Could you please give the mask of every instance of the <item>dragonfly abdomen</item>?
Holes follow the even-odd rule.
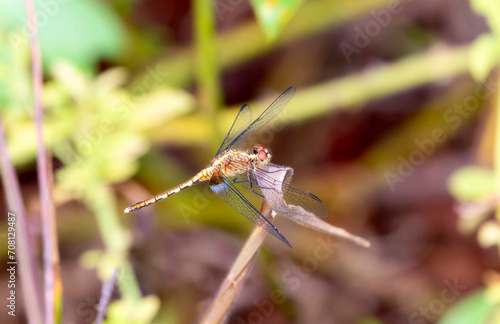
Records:
[[[198,173],[190,179],[183,183],[179,184],[179,185],[164,192],[130,206],[124,210],[125,214],[145,207],[155,203],[171,196],[191,186],[200,182],[206,181],[210,179],[213,167],[209,167],[204,169]]]

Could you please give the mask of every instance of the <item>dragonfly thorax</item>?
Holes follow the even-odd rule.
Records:
[[[262,168],[269,164],[272,154],[270,150],[264,146],[259,144],[254,146],[251,154],[235,150],[227,150],[213,160],[211,166],[207,170],[207,175],[215,170],[220,170],[227,176],[231,177],[243,174],[254,168]]]

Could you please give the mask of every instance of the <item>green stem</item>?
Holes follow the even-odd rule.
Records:
[[[215,120],[217,111],[221,104],[221,93],[219,75],[219,69],[217,48],[216,35],[216,27],[214,13],[214,6],[211,1],[201,0],[193,0],[196,47],[196,76],[199,90],[201,105],[206,117],[210,119],[215,128],[216,126]]]
[[[129,246],[130,235],[126,229],[121,226],[116,209],[115,197],[107,185],[103,184],[95,186],[90,194],[91,198],[86,201],[96,216],[98,227],[105,244],[107,251],[110,255],[116,256],[124,261],[118,266],[120,269],[120,278],[125,278],[125,280],[119,280],[118,284],[121,294],[125,299],[138,300],[141,298],[141,292],[134,273],[127,259],[127,254]]]
[[[341,108],[353,108],[377,99],[399,93],[406,90],[465,73],[468,69],[469,46],[461,47],[445,47],[435,48],[403,58],[393,63],[367,69],[362,72],[335,79],[306,89],[299,89],[293,100],[288,105],[288,113],[292,120],[302,120],[313,117],[324,115],[326,111]]]
[[[441,80],[458,76],[468,72],[469,46],[461,47],[444,47],[436,48],[401,59],[390,64],[379,66],[309,87],[299,89],[282,114],[277,118],[283,118],[290,123],[299,122],[311,118],[317,118],[340,109],[353,109],[368,102],[402,92],[420,86]],[[172,121],[169,125],[150,134],[155,139],[161,141],[167,139],[176,143],[185,143],[202,142],[207,137],[206,121],[197,116],[191,116]],[[230,109],[219,114],[221,125],[229,126],[234,118],[237,111]],[[257,110],[265,109],[274,98],[270,97],[249,104]],[[186,123],[192,129],[198,130],[185,135]]]

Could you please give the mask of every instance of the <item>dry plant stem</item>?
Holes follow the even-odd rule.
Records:
[[[41,218],[44,256],[44,285],[45,307],[44,318],[46,324],[55,323],[56,315],[60,320],[61,300],[61,295],[62,285],[60,277],[60,269],[59,256],[57,248],[57,240],[54,207],[51,192],[51,185],[52,177],[48,175],[51,171],[49,162],[48,164],[49,157],[44,143],[43,130],[42,85],[43,81],[40,50],[38,36],[37,22],[35,12],[35,5],[33,0],[25,0],[27,21],[33,23],[30,36],[30,44],[32,75],[34,95],[35,117],[35,123],[37,135],[37,159],[38,179],[41,198]]]
[[[42,302],[36,271],[36,266],[30,246],[29,234],[26,216],[19,184],[14,167],[7,149],[7,143],[1,115],[0,117],[0,158],[2,182],[7,202],[8,210],[14,213],[16,218],[16,251],[19,269],[21,285],[25,306],[27,318],[30,323],[43,323]]]
[[[112,276],[108,280],[104,282],[101,291],[101,296],[97,310],[98,312],[96,317],[95,324],[101,324],[104,318],[105,313],[111,299],[112,294],[118,275],[119,271],[115,270]]]
[[[200,321],[202,323],[222,323],[226,321],[234,301],[239,293],[255,259],[256,254],[264,239],[266,232],[262,227],[258,226],[253,231],[225,279],[220,288],[213,302]],[[262,186],[260,188],[264,197],[261,213],[267,218],[271,220],[273,214],[279,213],[302,225],[325,233],[350,239],[356,243],[366,247],[371,246],[368,241],[360,237],[355,236],[342,229],[333,226],[316,218],[311,210],[307,210],[302,207],[289,204],[285,201],[285,186],[274,187]],[[289,184],[292,178],[293,173],[293,169],[270,164],[265,167],[268,176],[280,183],[284,183]],[[263,184],[266,183],[266,177],[259,173],[255,175],[255,182]],[[321,214],[321,209],[317,211]]]
[[[203,315],[199,322],[202,323],[222,323],[226,322],[232,306],[242,287],[248,274],[251,269],[258,251],[267,233],[262,227],[256,226],[249,237],[225,279],[212,303]],[[264,202],[261,209],[261,213],[268,219],[272,219],[271,215],[272,211],[268,205]]]

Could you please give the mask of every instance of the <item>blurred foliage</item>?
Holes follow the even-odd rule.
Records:
[[[488,34],[478,37],[472,45],[471,50],[470,68],[472,76],[478,81],[484,81],[491,71],[500,61],[500,2],[493,0],[470,0],[472,7],[477,13],[485,16],[493,34]]]
[[[469,167],[464,167],[454,173],[449,182],[450,190],[453,196],[461,201],[473,201],[494,194],[495,190],[495,183],[492,170],[475,166],[471,166]]]
[[[29,71],[25,68],[29,58],[29,47],[25,46],[21,47],[16,51],[11,47],[5,45],[9,44],[8,34],[4,29],[0,28],[0,104],[3,110],[12,110],[11,114],[19,114],[29,106],[31,102],[31,80]]]
[[[494,304],[489,301],[486,297],[484,291],[479,291],[471,294],[465,298],[454,304],[440,320],[438,324],[460,324],[483,323],[498,323],[491,320],[491,315],[495,309]]]
[[[480,14],[484,15],[492,32],[500,37],[500,2],[493,0],[470,0],[473,9]]]
[[[151,323],[158,312],[160,305],[159,297],[154,296],[146,296],[138,304],[127,300],[121,300],[113,303],[109,306],[106,320],[102,323],[109,324],[116,324],[125,323],[144,324]]]
[[[142,298],[135,278],[127,261],[131,238],[131,233],[120,225],[114,193],[110,189],[111,184],[123,182],[134,175],[138,168],[138,160],[152,145],[146,134],[163,125],[166,121],[190,112],[194,106],[194,99],[184,90],[160,86],[149,92],[139,87],[140,94],[132,93],[125,87],[129,74],[125,68],[114,68],[94,76],[98,60],[117,58],[124,49],[125,39],[123,28],[114,13],[103,2],[78,0],[63,4],[53,1],[37,1],[38,17],[50,16],[50,21],[39,20],[39,31],[44,68],[52,77],[44,84],[45,136],[48,147],[64,166],[56,171],[55,200],[59,204],[72,200],[82,201],[95,215],[106,247],[105,251],[89,251],[82,256],[82,263],[88,267],[96,267],[103,282],[117,267],[131,279],[125,283],[118,281],[124,299],[110,305],[109,323],[148,323],[156,315],[159,305],[157,297]],[[23,2],[2,1],[0,16],[0,86],[0,99],[6,122],[9,150],[16,165],[31,165],[36,159],[36,143],[34,128],[29,110],[31,86],[28,56],[29,48],[28,36],[23,27],[25,23]],[[153,74],[144,83],[158,82]]]
[[[83,266],[97,269],[100,278],[104,281],[118,268],[129,280],[119,280],[119,285],[123,299],[110,304],[106,323],[150,323],[159,310],[159,298],[152,296],[141,298],[138,285],[126,258],[131,242],[131,233],[120,225],[114,196],[108,185],[125,181],[134,175],[138,167],[138,159],[151,147],[151,140],[146,134],[165,124],[169,120],[188,113],[193,109],[194,100],[185,90],[171,88],[161,84],[161,76],[154,71],[144,76],[142,82],[129,90],[124,87],[128,80],[128,72],[123,68],[114,68],[95,76],[97,62],[104,59],[112,60],[120,57],[125,48],[125,38],[123,26],[110,9],[102,2],[77,0],[66,3],[44,0],[35,2],[38,15],[38,28],[44,70],[52,76],[44,85],[45,133],[48,147],[63,165],[56,173],[55,198],[58,204],[71,200],[83,201],[96,216],[106,249],[86,251],[81,258]],[[0,101],[6,120],[9,149],[16,164],[28,166],[34,162],[36,155],[35,134],[30,114],[26,107],[30,107],[29,33],[26,27],[23,2],[1,1],[0,24]]]
[[[49,71],[51,66],[58,60],[63,59],[69,61],[86,73],[92,73],[96,71],[98,61],[104,59],[112,60],[118,58],[125,49],[126,41],[124,28],[115,13],[104,2],[93,0],[73,0],[69,1],[35,0],[36,6],[38,26],[38,30],[42,60],[45,71]],[[24,5],[23,1],[0,0],[0,28],[8,33],[8,39],[15,51],[19,53],[20,47],[29,46],[29,38],[34,25],[30,22],[26,24]]]
[[[493,68],[498,64],[500,56],[500,38],[492,34],[487,34],[479,37],[472,45],[471,51],[470,66],[471,73],[476,81],[481,81],[485,80],[490,73]]]
[[[268,39],[264,41],[253,24],[217,39],[211,6],[198,2],[198,53],[197,64],[193,64],[195,48],[182,49],[155,66],[143,68],[131,79],[129,69],[116,66],[98,74],[97,64],[102,61],[138,63],[146,54],[159,53],[159,36],[150,30],[138,29],[127,31],[121,21],[106,2],[91,0],[75,0],[62,2],[37,0],[37,9],[40,14],[39,29],[42,56],[47,78],[44,88],[45,128],[47,145],[61,166],[55,174],[55,198],[58,205],[73,200],[81,202],[94,214],[105,246],[104,250],[89,250],[80,257],[83,266],[96,270],[101,280],[106,280],[116,268],[121,268],[124,280],[118,280],[122,299],[110,304],[106,323],[150,323],[159,311],[161,301],[155,296],[144,297],[127,258],[133,235],[121,223],[113,185],[126,181],[135,175],[140,165],[139,159],[153,146],[154,134],[166,124],[174,125],[161,132],[162,141],[178,140],[180,131],[190,128],[196,138],[207,138],[216,126],[215,122],[208,126],[205,118],[193,116],[197,120],[178,118],[194,112],[195,102],[188,90],[193,73],[201,73],[197,84],[210,87],[207,102],[202,95],[200,106],[211,106],[206,117],[229,120],[228,114],[222,115],[216,111],[221,95],[218,85],[221,67],[233,66],[264,55],[293,38],[321,32],[332,25],[348,19],[386,2],[371,0],[333,5],[327,1],[317,1],[299,13],[303,0],[273,1],[255,0],[251,2],[260,26]],[[292,107],[309,107],[294,114],[296,120],[327,114],[334,107],[361,105],[369,101],[458,73],[469,49],[455,49],[407,58],[391,66],[380,66],[361,74],[328,81],[298,95]],[[23,1],[0,0],[0,104],[5,121],[10,153],[19,168],[33,166],[36,156],[35,134],[31,116],[31,85],[29,65],[29,33],[25,26]],[[498,63],[500,56],[500,3],[495,0],[470,0],[474,9],[485,16],[493,33],[481,36],[472,44],[469,60],[470,71],[476,80],[483,81]],[[486,289],[462,299],[441,319],[441,324],[485,322],[499,302],[499,275],[493,272],[485,279]],[[498,191],[497,171],[471,165],[458,171],[450,178],[450,191],[459,202],[472,203],[490,198]],[[500,248],[500,226],[497,219],[485,221],[484,208],[480,216],[470,213],[460,219],[460,225],[467,222],[469,231],[478,228],[478,241],[485,247],[496,245]],[[131,9],[125,2],[115,2],[126,13]],[[291,25],[293,15],[307,17]],[[138,54],[131,51],[126,39],[131,39]],[[377,319],[368,318],[362,323],[378,323]],[[443,64],[430,68],[436,58]],[[173,71],[167,78],[161,71]],[[207,69],[198,71],[199,64]],[[331,10],[334,5],[343,10]],[[470,226],[471,215],[475,222]],[[325,98],[323,102],[313,98]]]
[[[256,16],[266,35],[271,40],[276,40],[279,36],[283,29],[292,17],[303,1],[304,0],[280,0],[276,1],[262,0],[251,0],[251,3],[254,9]]]
[[[46,121],[53,133],[51,137],[53,141],[52,148],[55,155],[65,166],[56,173],[56,190],[58,199],[64,201],[71,199],[82,200],[96,215],[100,230],[107,247],[106,251],[89,251],[83,255],[84,265],[97,267],[100,278],[104,280],[116,269],[126,267],[128,250],[132,241],[129,232],[120,225],[115,198],[108,187],[110,184],[122,182],[129,178],[138,170],[138,159],[149,149],[151,143],[145,134],[171,119],[188,112],[193,107],[193,100],[185,91],[160,87],[140,98],[134,100],[122,86],[126,80],[126,73],[122,68],[111,69],[91,80],[68,64],[56,64],[53,69],[54,78],[46,84],[45,94]],[[159,307],[152,300],[139,302],[136,309],[130,307],[131,300],[125,307],[136,314],[149,315],[142,318],[145,323],[157,313],[150,313]],[[141,295],[134,278],[131,283],[121,286],[122,294],[127,295],[125,291],[132,288],[131,295]],[[112,323],[124,323],[121,316]],[[143,323],[129,316],[133,323]],[[116,314],[123,314],[118,307]],[[115,308],[111,303],[110,310]]]
[[[495,169],[493,170],[477,166],[468,166],[457,170],[451,177],[449,183],[449,191],[460,204],[458,209],[460,216],[458,226],[467,233],[477,229],[477,239],[480,245],[485,248],[496,246],[500,253],[500,211],[495,220],[487,220],[489,213],[499,205],[500,175],[500,161],[494,161]],[[493,0],[471,0],[471,5],[476,12],[485,16],[492,33],[483,35],[477,38],[471,46],[470,67],[471,75],[479,82],[484,82],[491,72],[500,62],[500,2]],[[460,323],[500,323],[500,314],[497,310],[500,306],[498,273],[497,280],[491,281],[485,280],[486,290],[467,296],[453,306],[441,320],[439,324]],[[495,160],[499,159],[500,141],[499,120],[500,112],[500,100],[497,92],[497,100],[492,100],[491,104],[496,111],[497,118],[495,128]]]

